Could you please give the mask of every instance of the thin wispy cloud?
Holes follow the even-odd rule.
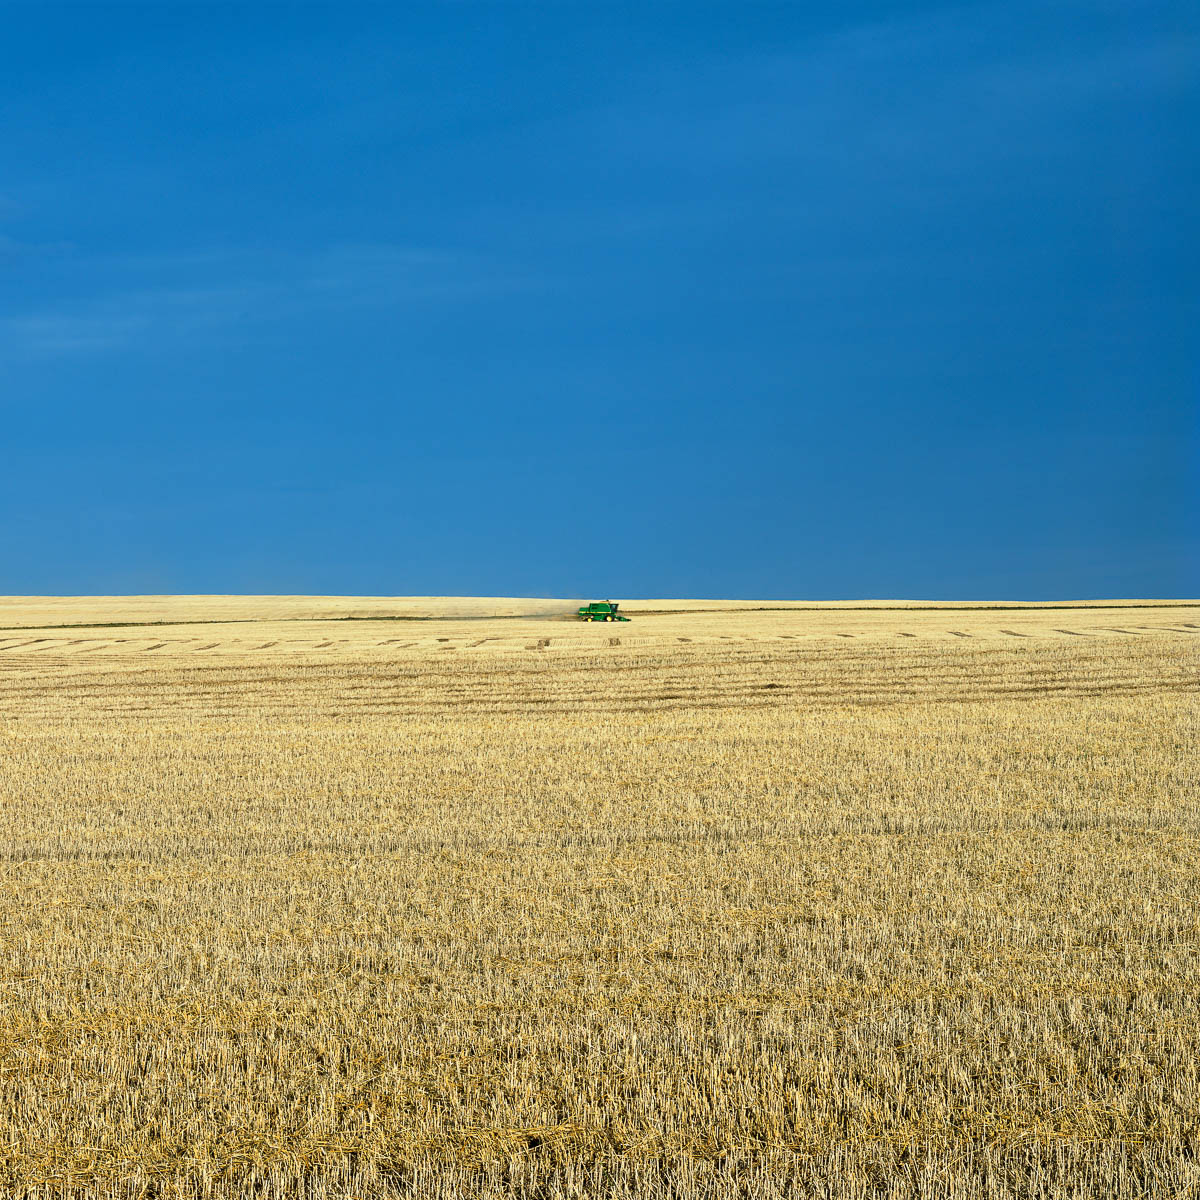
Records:
[[[0,349],[9,354],[58,355],[226,339],[244,341],[267,326],[329,311],[462,303],[533,287],[533,280],[464,254],[430,249],[380,245],[344,245],[308,255],[236,250],[72,260],[72,277],[99,277],[96,288],[63,301],[44,301],[23,311],[13,303],[0,318]]]
[[[65,353],[105,350],[128,344],[148,331],[149,323],[142,315],[127,315],[81,314],[47,314],[13,318],[0,323],[6,335],[5,341],[41,353]]]
[[[6,266],[12,266],[24,260],[69,254],[73,248],[70,243],[62,241],[48,242],[24,241],[0,232],[0,271]]]
[[[851,27],[798,44],[738,56],[710,58],[699,70],[663,76],[656,87],[645,86],[653,105],[642,96],[562,121],[586,127],[590,137],[624,143],[631,138],[656,146],[659,162],[700,162],[725,168],[798,156],[817,165],[842,159],[848,145],[882,151],[926,154],[932,143],[945,141],[956,157],[969,148],[963,127],[980,134],[1007,131],[1016,117],[1034,124],[1078,110],[1090,115],[1096,104],[1114,96],[1160,96],[1195,85],[1200,76],[1200,37],[1146,33],[1122,43],[1056,45],[1018,51],[996,43],[995,12],[986,11],[949,22],[926,15]]]

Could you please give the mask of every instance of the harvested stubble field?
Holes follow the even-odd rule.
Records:
[[[1040,608],[763,606],[634,601],[628,626],[554,622],[555,606],[522,602],[165,598],[0,601],[0,937],[0,1195],[16,1197],[373,1197],[1200,1196],[1200,822],[1197,739],[1200,605]]]

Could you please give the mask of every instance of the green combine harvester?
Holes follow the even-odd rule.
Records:
[[[628,622],[629,618],[618,613],[618,604],[607,601],[603,602],[592,602],[579,608],[578,613],[579,619],[590,622],[595,621],[603,621],[610,622],[617,621]]]

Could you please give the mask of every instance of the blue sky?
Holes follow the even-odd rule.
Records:
[[[1200,18],[1191,4],[674,4],[182,5],[0,4],[0,593],[212,592],[1044,599],[1200,595]]]

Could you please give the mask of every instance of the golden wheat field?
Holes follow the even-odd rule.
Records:
[[[0,599],[0,1195],[6,1197],[535,1198],[1200,1196],[1200,671],[1200,603],[1057,606],[796,605],[626,601],[630,624],[582,625],[551,602],[240,597]]]

